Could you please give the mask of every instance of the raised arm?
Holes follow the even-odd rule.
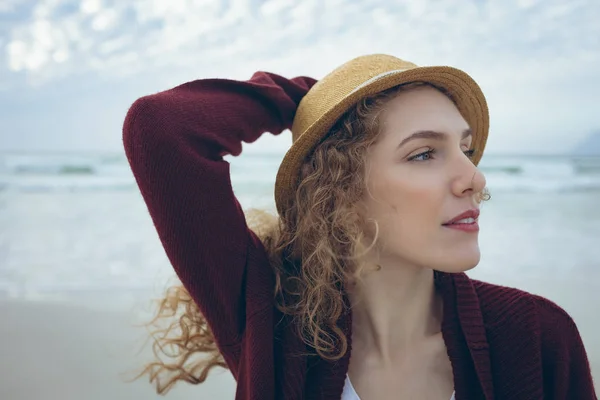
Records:
[[[240,155],[243,142],[254,142],[266,131],[277,135],[291,126],[298,103],[315,82],[312,78],[302,77],[287,79],[271,73],[258,72],[248,81],[216,79],[196,80],[159,93],[143,97],[134,102],[126,116],[123,129],[124,148],[135,178],[167,255],[180,279],[205,316],[221,345],[232,345],[240,338],[244,325],[243,279],[248,247],[253,244],[240,205],[233,193],[230,178],[229,163],[223,160],[224,154]]]

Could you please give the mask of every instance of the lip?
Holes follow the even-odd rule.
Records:
[[[476,220],[475,222],[471,223],[451,224],[447,225],[443,225],[444,228],[446,228],[458,230],[466,232],[478,232],[479,230],[479,226]]]
[[[480,210],[478,209],[470,209],[456,216],[450,220],[442,224],[443,226],[455,228],[457,225],[461,226],[470,225],[476,225],[477,223],[478,218],[480,214]],[[452,225],[455,222],[466,218],[471,218],[475,219],[475,222],[471,224],[460,224]]]

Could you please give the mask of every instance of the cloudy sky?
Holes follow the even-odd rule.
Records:
[[[592,131],[600,129],[600,1],[596,0],[321,0],[39,0],[0,0],[0,150],[71,151],[121,151],[121,125],[128,106],[138,97],[196,79],[215,77],[246,79],[256,70],[267,70],[288,76],[307,75],[319,78],[343,62],[361,54],[384,52],[424,65],[445,64],[464,69],[481,84],[491,108],[491,131],[487,149],[491,153],[559,153],[570,149]],[[289,135],[258,141],[263,148],[282,149],[289,144]]]

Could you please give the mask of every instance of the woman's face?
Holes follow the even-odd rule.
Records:
[[[414,88],[400,93],[387,104],[381,115],[382,131],[376,142],[369,148],[367,159],[367,192],[365,198],[367,216],[376,220],[379,225],[378,245],[382,265],[413,265],[448,272],[461,272],[475,267],[480,259],[478,232],[468,232],[443,226],[447,221],[468,210],[478,209],[477,195],[484,189],[486,182],[483,175],[472,162],[468,153],[472,139],[468,125],[452,101],[438,90],[428,86]]]

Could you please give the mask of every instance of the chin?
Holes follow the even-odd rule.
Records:
[[[457,273],[466,272],[475,268],[479,264],[480,260],[480,254],[475,254],[469,257],[459,257],[452,259],[448,258],[439,263],[433,265],[437,266],[435,269],[442,272],[453,273]]]

